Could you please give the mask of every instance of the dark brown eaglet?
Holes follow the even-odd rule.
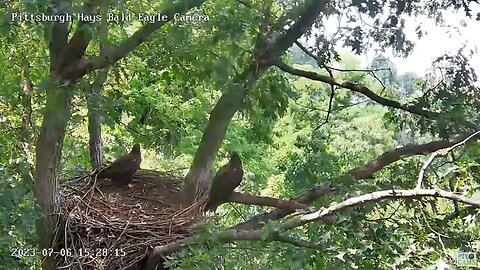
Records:
[[[140,146],[137,142],[133,147],[130,153],[115,160],[113,163],[99,171],[96,178],[107,178],[112,180],[112,182],[117,183],[121,185],[126,185],[130,183],[134,174],[140,167],[141,161],[141,157]]]
[[[232,194],[235,188],[239,186],[243,178],[243,173],[242,163],[240,157],[237,152],[233,152],[231,156],[230,161],[225,165],[220,168],[212,181],[212,185],[209,194],[209,198],[205,210],[215,211],[218,206],[223,203],[227,202]]]

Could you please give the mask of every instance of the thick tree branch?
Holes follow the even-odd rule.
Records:
[[[213,162],[216,156],[228,128],[229,123],[243,102],[248,88],[249,90],[256,82],[254,67],[250,67],[237,77],[230,87],[224,92],[212,110],[207,126],[204,132],[200,143],[189,171],[185,177],[185,183],[182,193],[184,204],[190,204],[194,203],[207,195],[208,189],[210,185],[213,173],[211,170]]]
[[[339,183],[351,183],[354,181],[369,178],[375,173],[387,166],[401,159],[416,155],[423,155],[431,153],[441,149],[447,148],[460,142],[469,136],[467,136],[448,141],[446,140],[436,141],[424,144],[404,146],[390,151],[383,154],[377,158],[362,166],[353,169],[343,175],[330,180],[330,181],[323,185],[315,188],[307,192],[296,198],[296,201],[302,204],[308,204],[314,201],[330,192],[334,191],[336,187]],[[270,220],[278,220],[293,212],[282,209],[277,209],[270,212],[257,215],[248,221],[236,225],[235,228],[255,228],[260,226]]]
[[[307,6],[302,13],[301,17],[287,30],[285,34],[279,37],[273,45],[273,50],[282,53],[292,46],[294,42],[304,34],[311,26],[315,20],[319,15],[325,8],[327,1],[323,0],[315,0],[311,1],[305,1],[311,3]]]
[[[307,248],[318,250],[323,250],[326,248],[319,245],[302,240],[279,234],[275,231],[251,230],[243,230],[231,229],[224,232],[217,232],[210,238],[215,239],[215,243],[229,243],[239,241],[266,241],[287,243],[298,247]],[[187,238],[161,246],[155,247],[150,258],[158,258],[163,257],[163,258],[172,253],[177,252],[186,247],[202,244],[207,242],[207,239],[203,239],[199,236],[194,236]]]
[[[57,240],[55,234],[58,225],[60,208],[59,187],[60,162],[61,158],[66,126],[71,114],[71,101],[73,94],[72,88],[60,87],[57,87],[47,90],[44,110],[42,124],[36,145],[34,183],[34,193],[42,215],[39,219],[36,227],[39,238],[39,248],[50,248],[54,247]],[[56,269],[58,257],[50,256],[44,256],[42,262],[43,269]]]
[[[102,113],[100,107],[100,95],[108,76],[109,68],[104,68],[106,69],[99,70],[95,77],[94,82],[90,85],[86,100],[87,100],[87,108],[89,139],[89,143],[90,161],[93,169],[100,169],[104,164],[103,143],[102,138],[101,119]],[[102,15],[102,19],[99,26],[99,35],[100,33],[99,46],[100,54],[103,54],[108,48],[108,26],[107,17],[108,7],[107,3],[103,3],[100,8],[100,12]]]
[[[289,48],[293,45],[295,41],[303,35],[311,26],[320,14],[325,8],[327,1],[323,0],[307,0],[308,4],[306,4],[301,8],[302,12],[300,17],[285,33],[281,35],[272,43],[267,44],[265,48],[262,49],[265,51],[260,51],[258,56],[256,57],[259,65],[263,67],[268,67],[272,65],[274,60],[280,56]]]
[[[60,58],[55,67],[54,74],[56,81],[62,84],[65,82],[69,83],[74,81],[79,78],[77,74],[78,68],[82,62],[82,57],[84,57],[85,52],[92,39],[92,30],[95,26],[88,22],[79,21],[71,39],[69,41],[62,49]],[[88,0],[81,11],[88,15],[95,14],[99,9],[98,0]]]
[[[459,194],[442,190],[426,189],[415,189],[411,190],[387,190],[375,192],[348,199],[340,203],[318,211],[301,216],[299,219],[280,225],[279,230],[284,231],[308,224],[309,223],[320,220],[328,216],[330,216],[345,209],[369,203],[378,202],[389,199],[398,199],[417,198],[428,197],[443,198],[473,206],[473,207],[480,208],[480,201],[475,200]]]
[[[355,168],[348,172],[355,180],[370,178],[373,174],[386,166],[391,164],[401,159],[412,156],[417,155],[424,155],[443,149],[450,147],[462,141],[467,137],[471,136],[471,134],[467,136],[458,137],[452,140],[445,140],[435,141],[423,144],[409,145],[392,150],[381,155],[377,158],[362,166]],[[479,136],[477,134],[474,139],[477,140]]]
[[[92,24],[88,22],[79,22],[75,31],[72,37],[68,43],[64,57],[70,59],[78,59],[84,56],[84,54],[92,38],[91,31]],[[83,12],[87,15],[95,14],[99,7],[98,0],[90,0],[85,3],[85,7],[83,8]]]
[[[114,46],[104,54],[100,55],[89,60],[88,62],[84,63],[85,67],[91,70],[101,69],[109,66],[124,57],[136,47],[147,40],[152,34],[157,29],[171,21],[176,13],[186,13],[189,9],[200,6],[206,0],[184,0],[173,4],[160,13],[167,16],[168,19],[164,21],[160,20],[153,23],[147,23],[128,38],[119,44]]]
[[[305,205],[295,201],[285,200],[268,197],[262,196],[258,196],[247,194],[239,193],[234,191],[232,195],[229,199],[230,202],[235,202],[244,204],[249,205],[257,205],[274,207],[276,208],[290,210],[294,211],[298,209],[304,209],[309,208]]]
[[[293,22],[299,18],[304,12],[304,7],[299,4],[296,4],[296,5],[282,14],[277,21],[273,24],[273,28],[278,31],[282,31],[285,27],[287,25]]]
[[[322,245],[316,244],[306,241],[296,238],[286,236],[282,235],[276,235],[278,236],[274,237],[276,241],[281,242],[288,243],[294,246],[303,248],[307,248],[321,251],[326,249],[326,247]]]
[[[182,14],[194,7],[199,6],[206,0],[183,0],[173,4],[160,13],[167,16],[167,20],[159,20],[152,23],[147,23],[128,38],[110,49],[106,52],[91,58],[82,57],[73,62],[62,74],[57,80],[63,83],[64,80],[67,84],[81,79],[84,75],[92,71],[109,67],[120,59],[124,57],[139,45],[147,40],[153,33],[153,32],[174,19],[175,14]],[[72,37],[69,47],[73,48],[75,52],[77,52],[76,56],[88,46],[89,37],[85,35],[84,31],[80,30]]]
[[[440,115],[438,112],[427,111],[415,106],[411,106],[406,104],[402,104],[396,101],[388,99],[378,95],[365,86],[349,82],[338,80],[334,78],[316,73],[317,72],[306,71],[294,68],[287,65],[279,59],[275,64],[275,65],[282,70],[293,75],[304,77],[312,80],[324,82],[331,85],[349,89],[353,91],[361,94],[382,105],[393,108],[399,109],[415,114],[428,118],[434,118]]]
[[[49,44],[50,64],[50,70],[53,71],[58,67],[61,60],[61,56],[63,51],[67,44],[67,41],[69,29],[69,23],[52,22],[49,26],[50,26],[46,32],[48,37]],[[52,9],[52,13],[62,15],[69,13],[71,10],[71,0],[55,0]]]

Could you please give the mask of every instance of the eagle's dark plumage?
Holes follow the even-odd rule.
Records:
[[[100,170],[97,175],[97,178],[107,178],[112,180],[112,182],[120,184],[125,185],[130,183],[135,172],[139,169],[141,161],[140,145],[137,142],[133,147],[130,153],[117,159],[110,165]]]
[[[243,178],[243,171],[242,164],[239,154],[233,151],[229,163],[221,167],[216,174],[212,181],[212,185],[210,189],[208,200],[205,210],[215,211],[218,206],[223,203],[228,201],[233,192],[235,188],[239,186]]]

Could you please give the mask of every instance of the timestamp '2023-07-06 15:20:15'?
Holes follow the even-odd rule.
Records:
[[[126,252],[122,249],[118,249],[96,248],[98,249],[81,248],[77,250],[69,249],[70,248],[64,249],[55,250],[52,248],[37,249],[35,248],[16,248],[11,251],[11,256],[17,258],[28,257],[41,256],[45,257],[54,256],[69,256],[92,257],[106,257],[110,256],[121,257],[126,255]]]

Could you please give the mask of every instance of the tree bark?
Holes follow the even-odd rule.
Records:
[[[42,125],[36,146],[36,162],[34,180],[34,190],[37,201],[41,208],[42,214],[41,218],[37,221],[37,232],[40,242],[40,249],[47,248],[54,248],[55,240],[55,231],[57,226],[59,209],[59,196],[58,192],[59,186],[58,179],[62,148],[66,126],[71,114],[70,109],[71,105],[72,89],[54,86],[47,91],[47,96]],[[55,270],[57,262],[53,256],[50,257],[46,256],[41,264],[44,270]]]
[[[101,129],[102,120],[102,115],[100,107],[100,95],[103,88],[103,85],[107,78],[108,68],[99,71],[96,78],[94,82],[90,87],[90,91],[87,97],[88,120],[89,142],[89,146],[90,158],[92,169],[99,169],[103,166],[104,162],[103,145]]]

